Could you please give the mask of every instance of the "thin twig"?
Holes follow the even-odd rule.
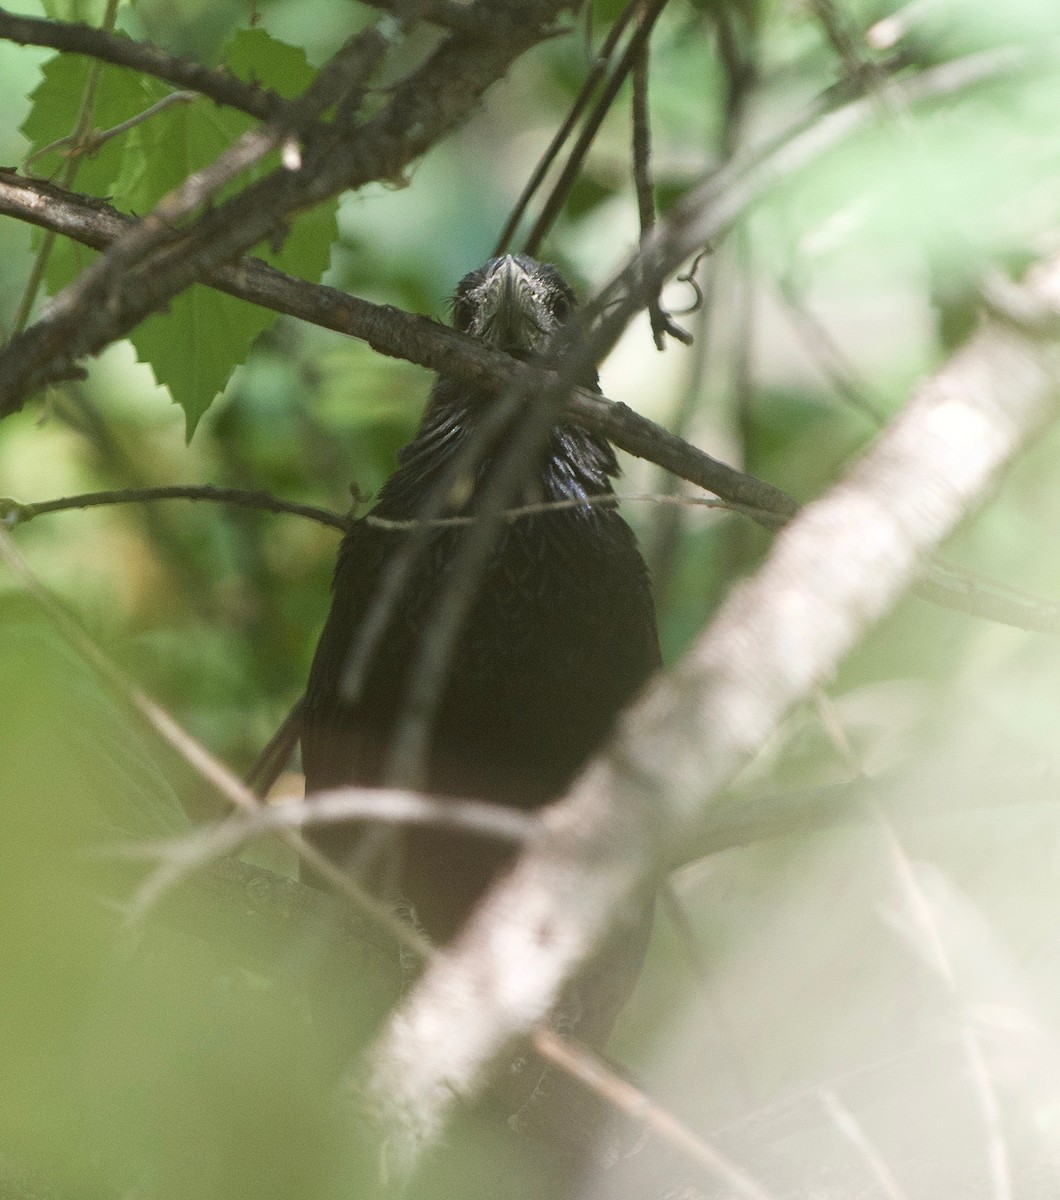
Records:
[[[879,1151],[871,1141],[854,1115],[833,1091],[825,1089],[819,1093],[821,1102],[830,1119],[844,1138],[854,1146],[870,1170],[877,1184],[887,1200],[909,1200],[900,1186]]]
[[[883,64],[864,51],[873,44],[869,39],[851,32],[849,16],[841,11],[834,0],[810,0],[811,5],[833,49],[842,63],[850,82],[876,103],[881,116],[888,121],[897,121],[905,133],[914,133],[907,108]]]
[[[824,687],[816,687],[813,692],[812,697],[819,721],[828,739],[850,773],[853,779],[869,777],[863,762],[851,741],[834,703]]]
[[[51,500],[38,500],[33,504],[25,504],[0,496],[0,522],[10,529],[52,512],[64,512],[71,509],[88,509],[115,504],[153,504],[159,500],[193,500],[213,504],[230,504],[247,509],[259,509],[265,512],[281,512],[305,518],[331,528],[345,530],[349,528],[349,517],[311,504],[299,504],[293,500],[282,500],[269,492],[247,491],[238,487],[217,487],[207,484],[175,484],[159,487],[124,487],[104,492],[84,492],[78,496],[66,496]]]
[[[156,502],[176,499],[229,505],[297,516],[343,531],[349,528],[350,518],[329,510],[281,499],[265,491],[201,485],[167,485],[150,487],[109,490],[82,494],[31,503],[24,503],[0,496],[0,523],[10,529],[43,515],[61,511],[85,509],[93,507]]]
[[[622,85],[629,74],[637,55],[650,36],[653,27],[668,0],[645,0],[645,6],[635,30],[573,146],[559,178],[552,189],[526,240],[525,253],[535,255],[561,209],[594,140]]]
[[[498,515],[505,521],[513,522],[525,517],[560,511],[583,510],[587,508],[616,508],[627,503],[644,503],[658,505],[732,511],[740,511],[737,507],[713,497],[681,495],[634,493],[592,495],[578,499],[542,502],[503,509]],[[425,526],[431,528],[464,527],[475,524],[479,518],[475,516],[459,516],[431,519],[413,518],[400,520],[379,517],[369,513],[363,519],[365,523],[379,528],[397,531],[409,530]]]
[[[287,765],[301,737],[305,699],[303,694],[294,704],[277,730],[269,740],[245,776],[245,782],[260,800],[264,800]]]
[[[373,657],[387,629],[395,607],[429,542],[431,522],[438,519],[448,505],[454,483],[473,466],[490,441],[512,417],[519,407],[521,395],[512,389],[487,408],[481,421],[476,423],[433,488],[420,505],[420,516],[408,539],[389,556],[386,568],[375,595],[358,628],[357,638],[347,652],[340,684],[341,695],[347,703],[352,703],[359,695]]]
[[[627,0],[625,7],[614,22],[592,65],[566,117],[538,162],[510,214],[494,248],[493,255],[498,257],[505,252],[527,208],[575,126],[612,59],[616,46],[641,0]],[[586,10],[591,16],[591,6]]]
[[[704,1170],[712,1183],[720,1182],[738,1196],[750,1200],[775,1200],[774,1196],[739,1166],[642,1091],[613,1072],[590,1050],[560,1038],[552,1029],[540,1028],[534,1033],[533,1044],[543,1058],[561,1067],[600,1097],[644,1126],[670,1146],[680,1151],[684,1157]]]
[[[709,976],[709,967],[701,941],[690,919],[688,911],[672,882],[668,879],[659,889],[659,896],[663,909],[674,928],[696,979],[700,983],[706,982]]]
[[[537,398],[526,410],[495,461],[488,480],[477,489],[474,501],[475,522],[456,547],[443,586],[432,607],[411,668],[405,698],[387,755],[384,776],[388,784],[418,787],[426,764],[430,732],[460,635],[503,521],[502,513],[518,494],[552,428],[564,393],[556,390]]]
[[[696,412],[703,397],[711,353],[711,327],[715,317],[716,278],[720,260],[710,259],[703,268],[705,279],[701,285],[697,281],[698,302],[687,378],[667,423],[678,438],[686,439]],[[671,588],[683,524],[680,508],[661,507],[651,524],[647,540],[647,555],[657,606],[664,613]],[[663,469],[658,486],[666,495],[679,495],[683,478],[678,474]]]
[[[90,136],[96,94],[103,65],[96,60],[90,63],[71,139],[75,153],[62,165],[60,183],[65,188],[72,188],[80,167],[76,152]],[[14,330],[17,335],[26,327],[42,283],[55,241],[54,235],[46,232],[35,255],[33,266],[14,318]],[[118,0],[107,0],[100,31],[105,37],[113,34],[119,5]]]
[[[0,523],[10,529],[27,523],[37,517],[57,512],[134,503],[148,503],[175,499],[235,506],[285,515],[295,515],[341,531],[347,531],[355,518],[329,510],[282,499],[268,492],[206,485],[164,485],[86,493],[44,501],[27,503],[0,496]],[[530,516],[589,507],[616,508],[625,503],[636,503],[740,512],[739,507],[715,497],[648,493],[623,493],[590,496],[583,499],[540,502],[504,509],[500,516],[511,523]],[[391,519],[369,513],[359,519],[369,526],[396,532],[470,526],[477,519],[473,516]]]
[[[540,829],[539,818],[517,809],[485,802],[427,795],[400,790],[350,787],[312,793],[303,800],[260,807],[254,811],[233,816],[221,823],[204,827],[187,836],[136,842],[103,848],[103,853],[113,858],[158,860],[160,865],[140,884],[130,910],[137,921],[146,916],[167,894],[194,873],[235,852],[249,842],[266,834],[299,831],[324,825],[357,821],[406,827],[426,825],[517,844],[530,840]]]
[[[650,114],[648,92],[650,55],[649,45],[647,40],[639,46],[632,63],[632,93],[631,104],[632,126],[632,170],[636,197],[641,238],[646,237],[654,225],[656,216],[651,164]],[[665,350],[665,336],[668,334],[684,344],[691,344],[691,334],[674,323],[660,302],[660,295],[658,291],[649,298],[647,309],[656,349]],[[646,0],[639,0],[642,17],[646,12]]]
[[[881,406],[871,395],[870,390],[863,380],[859,379],[855,369],[825,324],[816,315],[798,292],[794,279],[789,274],[778,281],[778,290],[783,301],[785,309],[810,352],[838,396],[860,412],[879,429],[886,424],[887,418]]]
[[[912,864],[893,827],[881,814],[879,823],[901,892],[919,935],[918,945],[927,961],[943,984],[954,1007],[960,1030],[960,1040],[968,1067],[974,1095],[979,1108],[983,1127],[985,1149],[994,1200],[1013,1200],[1012,1174],[999,1099],[977,1031],[958,990],[956,976],[933,908]]]
[[[325,110],[375,73],[396,36],[388,21],[385,32],[381,25],[368,27],[349,38],[318,73],[304,93],[277,117],[244,133],[210,164],[196,171],[161,198],[144,218],[128,228],[100,259],[87,268],[64,294],[67,304],[74,306],[106,282],[108,275],[123,273],[147,256],[152,249],[173,237],[180,221],[195,210],[209,204],[222,189],[277,148],[307,135],[308,129]],[[290,174],[302,170],[301,154],[284,164]]]
[[[102,131],[90,131],[87,136],[79,141],[73,134],[49,143],[26,158],[24,166],[28,167],[43,156],[68,146],[73,148],[63,157],[90,156],[109,141],[145,122],[173,105],[190,103],[199,98],[199,93],[188,91],[180,91],[167,94],[144,110],[113,127]]]

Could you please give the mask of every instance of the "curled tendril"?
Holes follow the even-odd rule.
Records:
[[[689,285],[694,293],[694,300],[687,308],[670,310],[670,315],[677,317],[690,315],[698,311],[704,303],[704,294],[701,286],[695,277],[700,263],[706,254],[711,251],[711,247],[707,245],[695,258],[687,271],[675,277],[677,282]]]

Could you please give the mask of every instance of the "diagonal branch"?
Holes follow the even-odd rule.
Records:
[[[600,945],[622,910],[672,862],[681,845],[708,818],[720,790],[758,750],[792,706],[828,677],[865,632],[887,612],[914,577],[920,563],[984,497],[1000,470],[1052,418],[1060,383],[1060,339],[1039,337],[997,320],[987,320],[966,346],[918,390],[906,409],[841,483],[798,515],[780,535],[759,574],[732,593],[715,620],[676,669],[654,684],[626,716],[608,750],[585,770],[568,796],[545,812],[547,831],[478,907],[449,954],[436,958],[373,1049],[370,1092],[389,1131],[393,1166],[408,1175],[445,1129],[456,1099],[476,1093],[492,1064],[549,1013],[561,990]],[[1024,289],[1030,302],[1060,310],[1059,259],[1041,270]]]

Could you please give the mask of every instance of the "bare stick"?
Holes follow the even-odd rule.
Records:
[[[610,63],[618,42],[641,0],[627,0],[626,6],[615,20],[582,85],[569,112],[536,166],[512,210],[493,250],[495,258],[505,252],[523,215],[576,124]]]
[[[995,1200],[1013,1200],[1011,1169],[998,1096],[977,1031],[958,991],[954,971],[932,906],[921,885],[914,867],[890,824],[881,817],[880,822],[902,896],[915,923],[919,946],[946,989],[954,1006],[960,1029],[960,1040],[965,1056],[974,1094],[982,1119],[987,1161]]]
[[[668,0],[646,0],[635,30],[574,145],[559,178],[553,187],[525,243],[526,254],[535,254],[562,207],[603,121],[611,107],[641,48],[645,46],[656,21]]]
[[[263,491],[218,487],[210,485],[167,485],[154,487],[122,489],[88,493],[32,503],[24,503],[0,497],[0,522],[9,529],[40,516],[62,511],[135,503],[148,503],[175,499],[237,506],[280,514],[296,515],[342,531],[349,527],[349,518],[328,510],[281,499]]]
[[[352,821],[401,826],[428,825],[514,843],[525,842],[537,832],[540,824],[534,816],[506,806],[477,801],[442,798],[394,789],[344,788],[314,793],[302,800],[263,807],[180,837],[136,842],[104,850],[115,857],[160,860],[160,866],[142,882],[131,905],[136,919],[141,919],[170,891],[195,872],[239,850],[246,843],[264,835]]]

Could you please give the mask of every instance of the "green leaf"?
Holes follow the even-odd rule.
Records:
[[[189,438],[208,407],[227,382],[233,369],[244,360],[256,337],[275,321],[275,313],[197,285],[173,300],[167,313],[152,316],[130,335],[140,359],[150,364],[159,383],[164,384],[185,411]],[[142,148],[127,159],[127,168],[115,185],[115,198],[123,209],[146,212],[169,190],[222,153],[232,142],[256,124],[252,117],[199,100],[190,105],[171,108],[133,131]],[[277,41],[260,29],[242,31],[234,37],[224,59],[233,73],[289,96],[300,94],[315,76],[302,51]],[[252,251],[279,268],[316,283],[329,265],[331,244],[337,236],[336,201],[332,201],[296,219],[278,252],[263,244]],[[274,153],[220,194],[219,201],[276,168],[280,159]]]
[[[261,28],[239,30],[231,40],[223,55],[223,61],[231,72],[248,83],[255,82],[289,99],[296,97],[309,86],[316,74],[315,69],[308,63],[302,50],[274,38]],[[250,124],[252,118],[231,114]]]
[[[107,0],[41,0],[42,7],[49,18],[56,20],[85,23],[97,27],[101,25],[107,8]]]
[[[73,133],[76,127],[91,68],[90,59],[58,54],[41,67],[42,80],[31,96],[32,108],[20,130],[29,141],[31,155]],[[145,109],[168,89],[123,69],[105,66],[100,69],[93,108],[92,129],[110,129]],[[79,192],[102,197],[109,197],[119,173],[128,167],[127,158],[141,152],[139,147],[131,148],[127,139],[119,137],[106,143],[90,156],[79,159],[72,187]],[[45,283],[51,295],[62,289],[96,257],[94,250],[60,238],[55,242],[47,265]],[[61,148],[41,157],[33,166],[40,173],[56,172],[63,161]],[[45,234],[39,230],[34,233],[34,245],[38,247]]]
[[[188,104],[171,106],[102,146],[98,152],[79,165],[76,190],[107,197],[123,212],[145,214],[192,172],[212,162],[257,122],[251,117],[200,98]],[[167,312],[150,317],[129,336],[138,354],[186,413],[188,437],[260,333],[275,321],[275,313],[196,285],[172,301]],[[43,81],[33,95],[34,107],[22,130],[36,150],[72,132],[88,77],[87,60],[59,56],[46,64]],[[315,76],[302,51],[273,39],[261,29],[238,32],[224,57],[232,73],[288,96],[298,95]],[[331,201],[295,219],[279,251],[262,244],[253,251],[277,267],[316,283],[329,265],[331,243],[337,238],[336,201]],[[127,70],[105,67],[99,77],[92,127],[107,130],[150,107],[173,89]],[[93,251],[62,239],[54,247],[45,278],[52,295],[67,284],[95,257]],[[280,159],[273,153],[219,194],[218,203],[276,168]]]

